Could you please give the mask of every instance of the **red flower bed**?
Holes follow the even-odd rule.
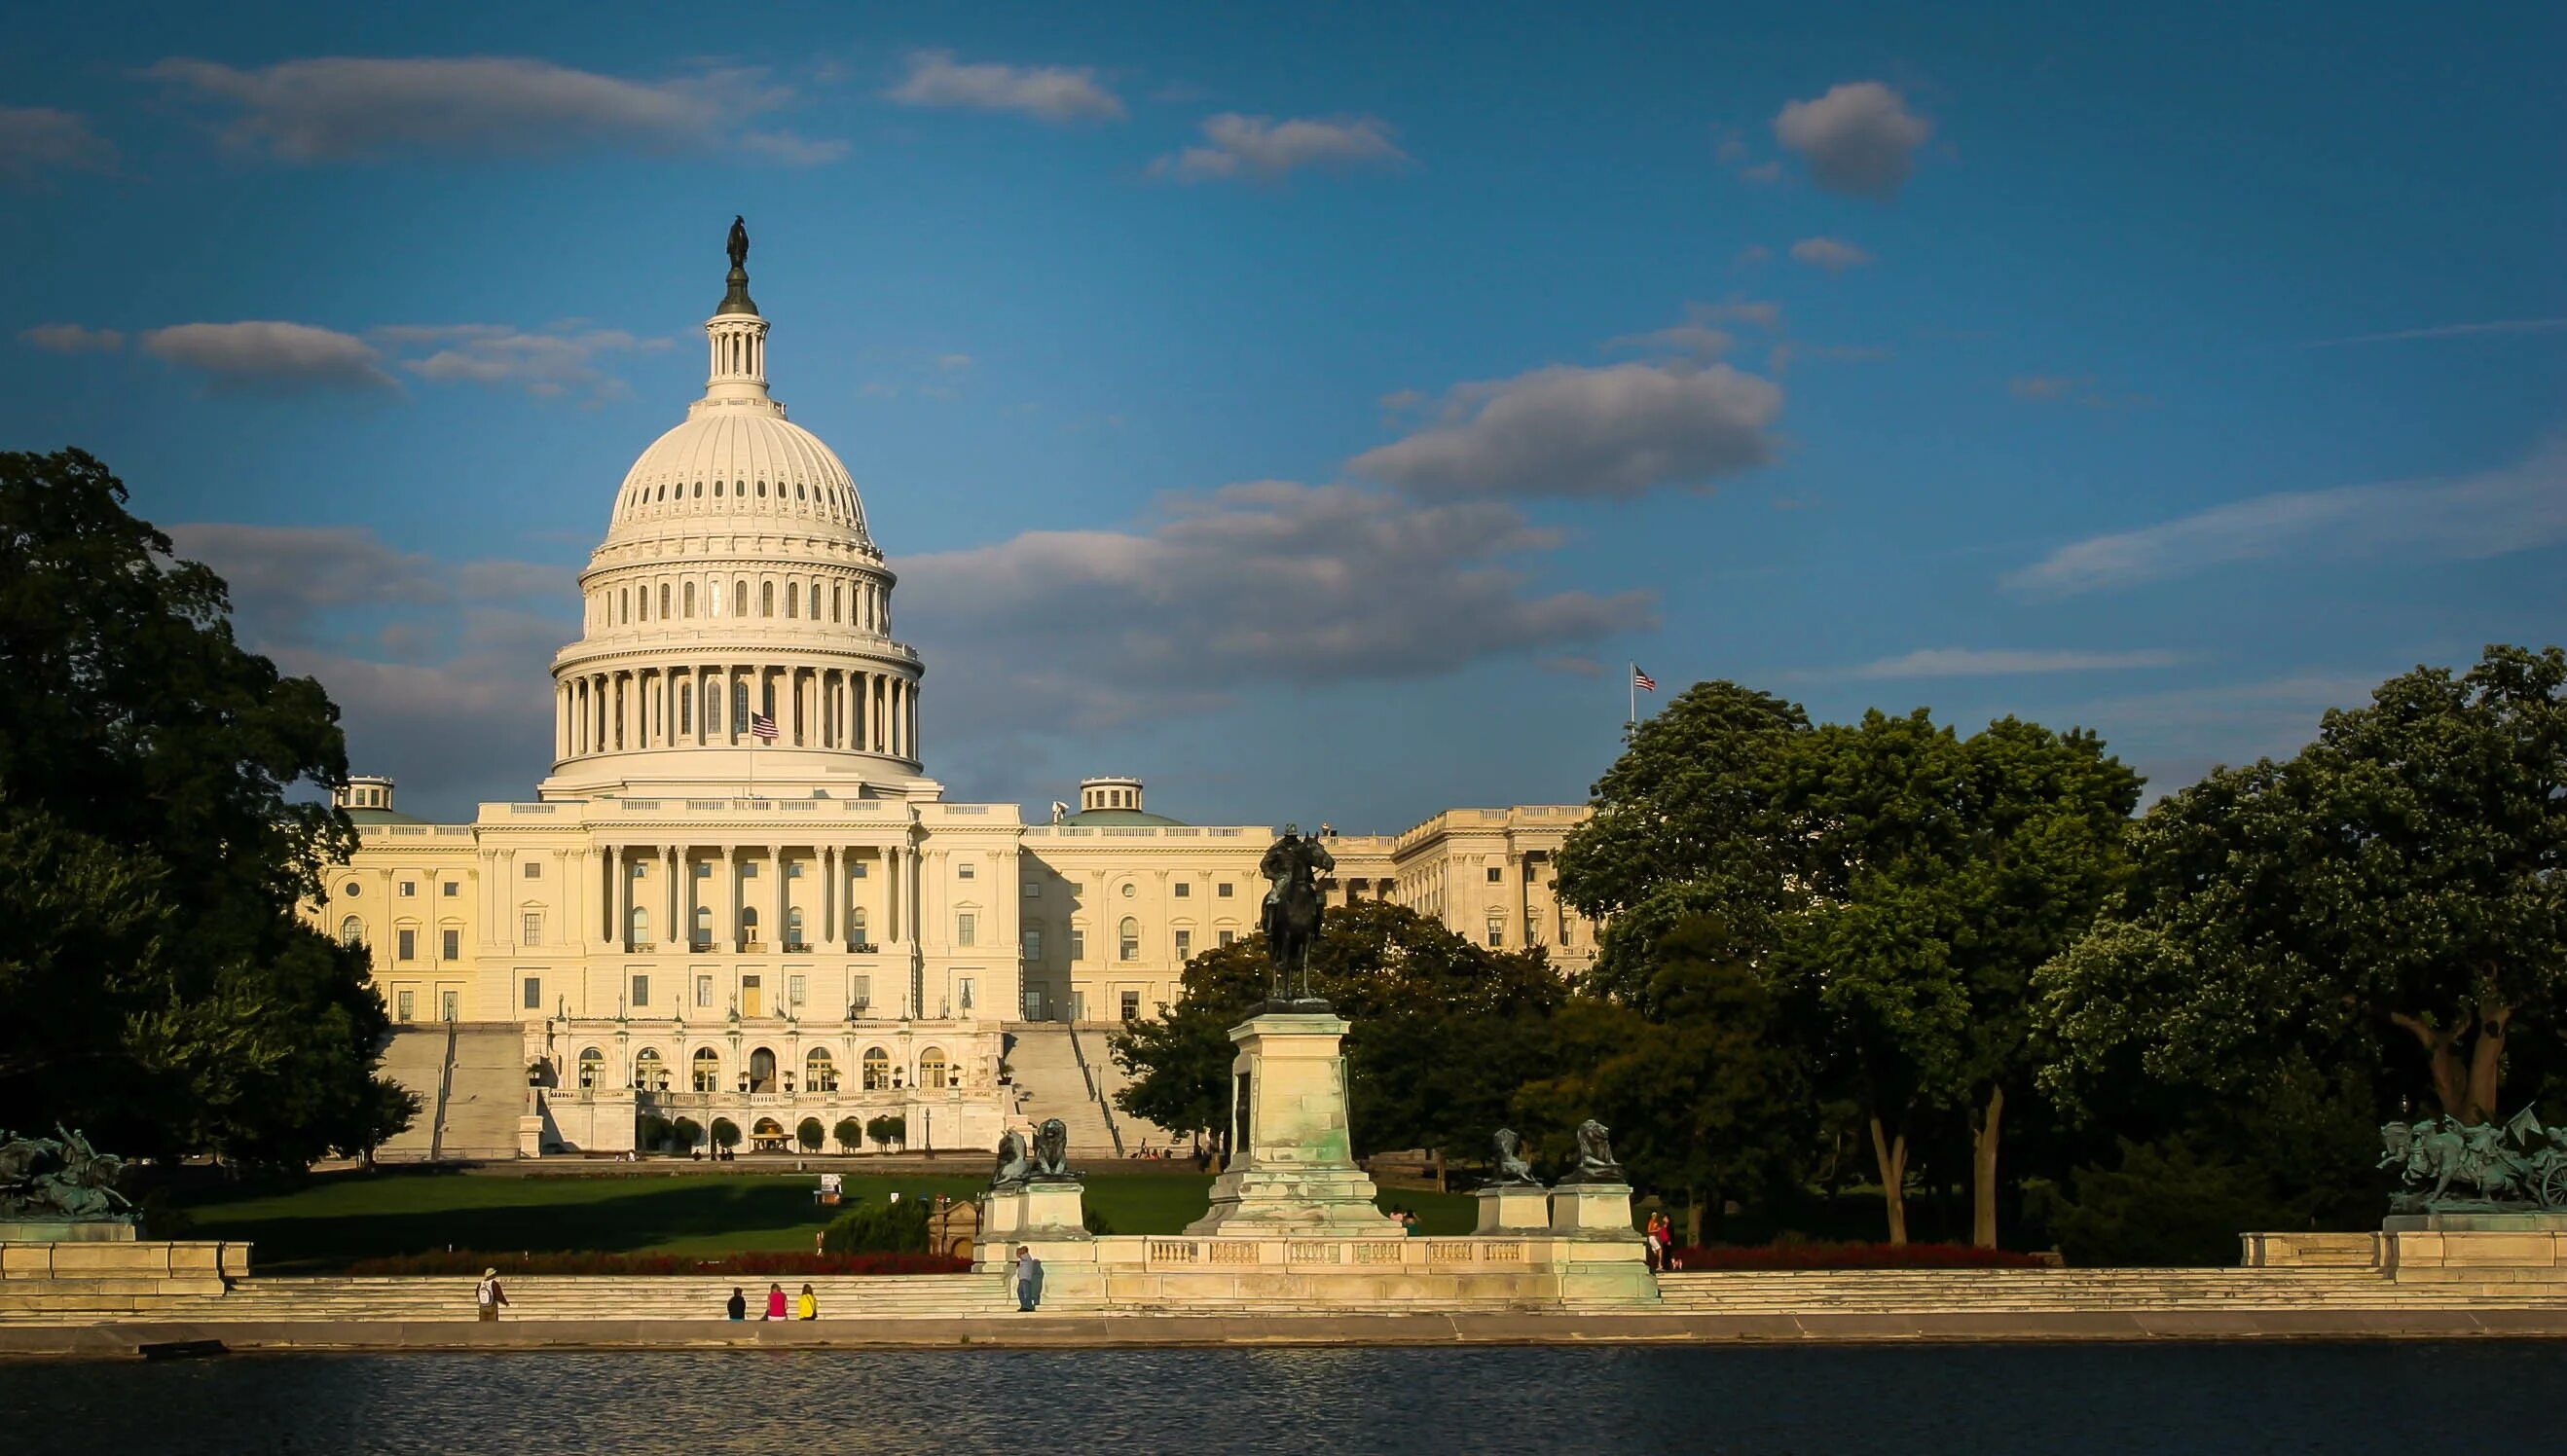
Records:
[[[1825,1243],[1814,1242],[1756,1247],[1687,1247],[1673,1251],[1684,1272],[1735,1270],[1825,1270],[1950,1268],[2044,1268],[2049,1262],[2033,1254],[1945,1244]]]
[[[351,1264],[348,1273],[360,1276],[478,1276],[485,1268],[496,1268],[504,1275],[614,1275],[754,1277],[758,1278],[950,1274],[970,1271],[970,1260],[929,1253],[864,1253],[829,1255],[798,1252],[751,1252],[709,1258],[648,1254],[619,1254],[590,1252],[500,1253],[461,1250],[370,1259]]]

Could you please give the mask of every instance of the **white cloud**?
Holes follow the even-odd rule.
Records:
[[[1894,680],[1983,677],[2161,668],[2182,663],[2181,655],[2162,649],[2115,652],[1944,648],[1918,650],[1854,667],[1833,675],[1857,680]]]
[[[2328,348],[2379,343],[2499,335],[2538,334],[2567,331],[2567,317],[2544,317],[2449,324],[2360,335],[2312,342],[2306,348]]]
[[[22,341],[34,347],[52,352],[68,354],[117,352],[123,348],[127,337],[120,331],[109,329],[92,329],[81,325],[65,323],[35,326],[22,331],[19,336]]]
[[[1814,236],[1796,241],[1789,250],[1791,258],[1806,265],[1822,268],[1831,273],[1841,273],[1850,268],[1868,265],[1876,261],[1872,255],[1858,246],[1832,237]]]
[[[812,140],[786,129],[743,133],[735,141],[742,150],[783,165],[806,166],[823,164],[843,158],[850,151],[849,144],[842,140]]]
[[[192,323],[149,331],[141,336],[141,348],[159,359],[200,372],[213,390],[291,392],[315,389],[397,389],[394,378],[383,369],[377,350],[355,336],[315,326],[279,321],[243,321],[227,323]]]
[[[1664,485],[1693,485],[1768,461],[1777,446],[1771,428],[1785,401],[1779,385],[1724,365],[1677,361],[1588,368],[1553,366],[1507,380],[1465,384],[1448,393],[1440,421],[1417,433],[1354,457],[1349,468],[1424,495],[1567,496],[1632,497]]]
[[[530,332],[505,325],[469,324],[438,326],[393,326],[373,331],[375,339],[396,346],[432,347],[432,353],[401,360],[401,368],[428,380],[516,387],[543,398],[579,393],[597,399],[621,397],[627,390],[622,380],[601,371],[594,362],[602,355],[655,351],[670,347],[666,338],[642,338],[621,330],[562,327]]]
[[[741,135],[742,123],[790,103],[794,94],[752,69],[713,69],[666,81],[638,82],[519,57],[404,58],[321,57],[286,61],[250,71],[188,57],[163,60],[143,74],[237,111],[226,135],[236,145],[290,161],[345,160],[413,150],[488,155],[525,155],[597,144],[663,154],[731,143],[769,159],[802,163],[831,159],[844,149],[839,144],[806,142],[783,133]]]
[[[2169,578],[2225,564],[2290,556],[2355,559],[2393,553],[2424,559],[2480,559],[2567,541],[2567,441],[2552,440],[2515,465],[2464,476],[2270,494],[2222,505],[2155,526],[2079,540],[2006,577],[2006,586],[2031,593],[2061,596]]]
[[[960,63],[949,50],[915,52],[909,59],[910,74],[885,96],[906,106],[1011,112],[1054,123],[1120,119],[1127,115],[1123,102],[1097,82],[1092,68],[1020,67],[990,63]]]
[[[1263,480],[1164,500],[1158,518],[1113,529],[1027,532],[993,545],[901,561],[905,608],[927,651],[971,670],[945,678],[939,721],[972,725],[971,732],[1083,731],[1222,707],[1243,690],[1275,682],[1302,685],[1438,676],[1491,656],[1524,652],[1560,654],[1656,621],[1651,593],[1539,592],[1521,559],[1553,550],[1561,539],[1500,502],[1424,504],[1357,487]]]
[[[1912,173],[1914,152],[1932,136],[1932,122],[1911,113],[1898,93],[1876,80],[1839,84],[1819,98],[1787,104],[1773,121],[1777,141],[1803,158],[1817,184],[1831,190],[1884,199],[1894,196]]]
[[[93,131],[85,117],[56,109],[0,107],[0,179],[17,184],[34,183],[44,172],[64,170],[97,171],[112,168],[117,158],[116,148]]]
[[[1155,161],[1152,170],[1190,181],[1250,175],[1271,178],[1307,166],[1395,165],[1412,159],[1394,144],[1389,126],[1372,117],[1276,120],[1230,113],[1208,118],[1201,126],[1209,146],[1193,146]]]
[[[1609,350],[1633,350],[1676,354],[1707,360],[1723,355],[1738,343],[1734,326],[1748,326],[1769,331],[1781,327],[1781,305],[1765,301],[1734,300],[1721,304],[1687,303],[1685,322],[1657,330],[1611,338],[1602,346]]]

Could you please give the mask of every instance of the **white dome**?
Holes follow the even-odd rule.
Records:
[[[844,463],[817,436],[784,418],[781,405],[723,405],[709,401],[645,449],[626,476],[612,516],[613,527],[718,517],[792,520],[805,526],[838,526],[868,554],[873,553],[859,494]]]

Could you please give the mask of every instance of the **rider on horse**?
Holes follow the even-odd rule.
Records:
[[[1275,969],[1275,994],[1280,1000],[1292,996],[1296,979],[1299,999],[1308,999],[1307,956],[1316,936],[1320,907],[1315,875],[1335,869],[1333,858],[1318,839],[1298,836],[1297,825],[1287,824],[1282,837],[1263,855],[1259,872],[1274,883],[1261,908],[1261,924]]]

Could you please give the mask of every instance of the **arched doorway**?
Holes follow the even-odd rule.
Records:
[[[579,1053],[577,1065],[577,1086],[584,1091],[598,1087],[604,1064],[604,1057],[597,1047],[588,1047]]]
[[[712,1093],[719,1090],[719,1061],[717,1053],[712,1047],[703,1047],[696,1052],[691,1061],[693,1090],[700,1093]]]
[[[754,1120],[750,1132],[752,1151],[786,1151],[787,1134],[781,1123],[771,1117],[759,1117]]]
[[[944,1089],[950,1085],[950,1067],[945,1053],[939,1048],[930,1046],[921,1053],[918,1068],[918,1083],[922,1088],[940,1090]]]
[[[825,1047],[813,1047],[807,1055],[804,1082],[805,1089],[812,1092],[828,1093],[837,1091],[837,1072],[832,1058]]]
[[[880,1091],[890,1089],[890,1062],[886,1051],[880,1045],[867,1048],[861,1059],[861,1087],[867,1091]]]
[[[751,1052],[748,1061],[749,1090],[754,1094],[777,1091],[776,1074],[776,1057],[771,1049],[759,1046]]]
[[[656,1048],[646,1047],[637,1054],[634,1067],[634,1084],[637,1089],[664,1092],[670,1089],[669,1073],[660,1052]]]

